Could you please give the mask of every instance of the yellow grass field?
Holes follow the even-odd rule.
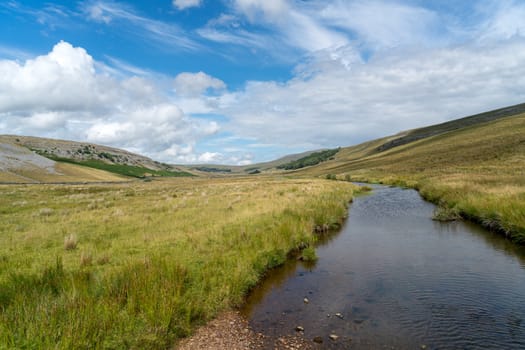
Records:
[[[145,349],[166,348],[221,311],[239,305],[268,269],[282,264],[290,251],[315,244],[316,238],[313,227],[325,224],[335,226],[341,222],[356,187],[348,183],[323,180],[298,180],[253,177],[249,179],[237,178],[213,179],[178,178],[146,182],[138,181],[122,184],[92,185],[0,185],[0,349],[25,348],[48,349]]]

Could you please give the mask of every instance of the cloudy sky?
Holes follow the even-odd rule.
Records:
[[[500,107],[525,102],[525,0],[270,0],[20,1],[0,1],[0,134],[18,134],[86,141],[128,149],[168,163],[206,163],[245,164],[274,159],[287,154],[322,148],[353,145],[363,141]]]

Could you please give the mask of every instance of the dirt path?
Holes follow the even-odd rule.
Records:
[[[198,330],[191,338],[185,339],[174,348],[177,350],[259,350],[273,349],[277,350],[292,349],[315,349],[314,343],[298,335],[293,337],[289,337],[276,339],[271,339],[259,333],[254,332],[250,327],[246,319],[241,316],[239,312],[232,311],[225,313]]]

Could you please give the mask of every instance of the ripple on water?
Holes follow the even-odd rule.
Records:
[[[339,235],[318,249],[319,260],[314,268],[302,266],[293,261],[283,269],[282,276],[268,278],[263,285],[260,295],[249,297],[246,312],[254,329],[276,337],[294,333],[297,324],[305,328],[305,337],[323,336],[328,340],[322,344],[327,348],[348,348],[350,343],[352,349],[419,349],[423,343],[430,349],[496,349],[525,348],[525,251],[471,224],[459,223],[444,224],[431,221],[434,206],[423,201],[415,191],[376,186],[373,194],[356,198],[350,209],[349,219]],[[336,342],[328,341],[330,332],[341,336]],[[302,301],[306,295],[310,301],[307,305]],[[341,313],[342,318],[336,317],[335,313]]]

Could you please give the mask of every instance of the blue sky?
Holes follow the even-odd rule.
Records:
[[[384,0],[180,0],[122,1],[94,0],[90,1],[2,1],[0,5],[0,133],[30,135],[92,142],[128,149],[168,163],[212,163],[245,164],[274,159],[287,154],[322,148],[352,145],[366,140],[495,108],[525,102],[525,1],[499,0],[462,1]]]

